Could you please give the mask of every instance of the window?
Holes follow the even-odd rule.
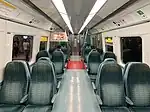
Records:
[[[122,37],[121,40],[121,49],[122,59],[124,63],[131,62],[142,62],[142,41],[141,37]]]
[[[32,54],[33,40],[33,36],[19,35],[15,35],[13,39],[13,47],[12,56],[12,60],[21,60],[30,61],[31,57],[32,59]]]
[[[39,48],[40,52],[42,50],[46,50],[47,48],[48,37],[42,36],[40,40],[40,50]]]
[[[113,42],[112,37],[106,37],[105,40],[106,51],[109,51],[113,52]]]

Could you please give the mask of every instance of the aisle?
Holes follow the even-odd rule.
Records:
[[[54,108],[53,108],[52,112],[101,112],[97,101],[94,93],[92,87],[91,83],[85,70],[83,69],[71,69],[67,70],[64,76],[64,79],[62,80],[62,84],[57,97],[54,104]]]

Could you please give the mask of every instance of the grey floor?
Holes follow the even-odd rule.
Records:
[[[91,83],[87,74],[85,70],[67,70],[65,74],[64,75],[64,79],[62,81],[61,87],[59,91],[55,101],[54,104],[52,112],[101,112],[101,111],[99,107],[98,103],[93,90],[92,87]],[[76,59],[75,56],[74,58]]]

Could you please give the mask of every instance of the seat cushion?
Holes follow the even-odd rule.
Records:
[[[24,108],[24,106],[20,105],[0,105],[0,112],[22,112],[22,111]]]
[[[101,110],[102,108],[102,112],[130,112],[128,108],[124,107],[102,107]]]
[[[132,107],[134,108],[130,108],[131,112],[150,112],[150,107]]]
[[[24,112],[51,112],[51,108],[53,107],[49,106],[37,106],[33,105],[29,105],[26,107],[25,108],[23,111]]]

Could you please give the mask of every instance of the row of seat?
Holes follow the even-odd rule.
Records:
[[[115,61],[106,61],[106,60],[99,66],[98,71],[98,72],[95,85],[93,82],[93,87],[96,93],[97,98],[101,108],[102,112],[150,112],[150,69],[148,65],[144,63],[132,62],[127,65],[125,70],[123,73],[121,66]]]
[[[112,52],[106,52],[102,54],[101,54],[95,49],[91,50],[91,51],[88,56],[87,59],[87,67],[88,73],[91,79],[91,80],[95,82],[96,78],[99,65],[106,59],[109,58],[114,58],[112,59],[116,60],[116,57],[114,53]]]
[[[5,68],[4,73],[4,79],[1,85],[0,94],[0,112],[51,112],[52,106],[53,101],[52,100],[57,91],[57,85],[56,81],[55,76],[53,65],[50,60],[48,62],[48,59],[40,59],[33,65],[32,70],[30,73],[29,68],[26,62],[22,61],[13,61],[8,63]]]
[[[62,79],[64,71],[65,65],[65,60],[67,59],[64,59],[69,57],[67,55],[65,58],[65,55],[62,51],[61,49],[58,49],[54,50],[50,55],[49,52],[45,51],[46,50],[38,52],[37,56],[36,57],[36,62],[39,58],[43,57],[47,57],[53,62],[56,74],[56,77],[59,82],[61,79]]]
[[[57,48],[49,48],[49,52],[48,50],[49,54],[52,54],[54,51],[59,49],[60,50],[61,50],[64,55],[65,62],[67,62],[70,55],[70,52],[69,47],[61,46],[57,46]]]

